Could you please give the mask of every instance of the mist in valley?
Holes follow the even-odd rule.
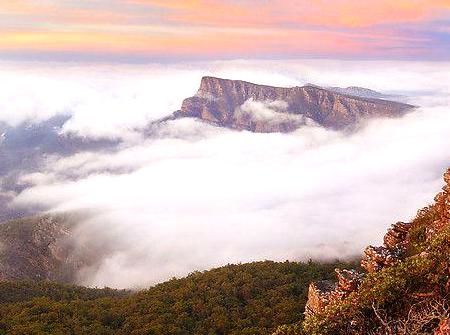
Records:
[[[53,130],[58,138],[75,138],[82,142],[105,141],[107,146],[60,153],[56,151],[40,156],[32,170],[19,166],[10,171],[7,184],[4,177],[1,191],[10,208],[21,210],[32,208],[38,213],[80,212],[87,213],[74,232],[77,251],[94,250],[97,257],[94,263],[81,269],[78,278],[80,284],[92,286],[143,287],[177,276],[226,264],[269,259],[281,261],[346,259],[359,256],[366,245],[379,242],[388,225],[399,220],[410,220],[418,209],[430,203],[441,186],[441,174],[450,163],[446,154],[450,145],[450,77],[450,63],[308,60],[286,61],[229,61],[182,64],[114,65],[16,63],[0,62],[0,121],[9,127],[37,125],[55,116],[66,115],[64,122]],[[256,133],[219,128],[197,120],[187,118],[149,126],[151,122],[168,115],[180,108],[183,99],[194,95],[204,74],[277,86],[299,86],[309,83],[325,86],[360,86],[376,90],[419,107],[400,119],[374,119],[349,132],[332,131],[308,122],[292,133]],[[280,104],[249,102],[244,109],[258,117],[276,118]]]

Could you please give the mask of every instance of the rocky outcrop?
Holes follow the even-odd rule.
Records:
[[[324,281],[313,282],[309,285],[308,294],[308,299],[307,303],[305,307],[305,315],[312,315],[316,312],[325,308],[330,302],[333,298],[330,293],[336,292],[337,284],[330,280],[326,280]]]
[[[397,262],[405,258],[408,248],[408,241],[411,224],[403,222],[397,222],[390,227],[384,237],[384,245],[379,247],[369,246],[365,249],[363,258],[361,262],[361,267],[368,273],[376,272],[393,265]],[[363,279],[364,275],[354,270],[336,270],[337,278],[337,283],[328,281],[326,285],[321,282],[317,283],[311,283],[309,291],[308,300],[305,312],[306,316],[311,316],[321,311],[332,302],[337,302],[356,290]],[[426,230],[427,239],[429,239],[435,234],[445,227],[450,226],[450,168],[444,173],[444,179],[445,185],[442,192],[435,197],[436,203],[434,206],[438,217],[433,222]],[[441,325],[435,334],[447,334],[449,324],[448,320]],[[420,257],[427,254],[426,251],[413,257]]]
[[[364,274],[354,270],[346,270],[336,269],[336,274],[337,282],[334,286],[332,282],[327,285],[312,283],[308,292],[308,301],[306,305],[305,312],[305,316],[311,316],[321,311],[332,302],[340,301],[357,289],[364,278]],[[384,246],[378,247],[368,246],[364,252],[364,257],[361,262],[361,267],[369,273],[377,271],[394,264],[404,257],[407,246],[407,237],[410,224],[403,222],[397,222],[389,229],[384,237]]]
[[[309,86],[285,88],[260,85],[238,80],[230,80],[211,77],[204,77],[196,95],[183,101],[181,109],[173,114],[172,118],[189,117],[194,117],[220,126],[237,129],[244,129],[256,132],[287,132],[292,131],[304,124],[310,122],[315,123],[324,127],[339,130],[358,123],[362,120],[373,117],[399,117],[414,107],[407,104],[385,100],[359,97],[340,93],[315,86]]]
[[[410,223],[398,222],[390,227],[384,237],[384,246],[377,247],[373,246],[368,246],[364,252],[364,257],[361,262],[361,267],[369,273],[379,271],[384,268],[391,266],[404,257],[407,246],[407,235],[410,227]],[[354,270],[346,270],[336,269],[337,283],[333,286],[331,283],[327,285],[312,283],[310,287],[307,305],[305,312],[306,316],[310,316],[323,310],[329,303],[341,300],[357,289],[364,278],[364,274]]]
[[[410,223],[397,222],[390,227],[384,237],[384,246],[379,247],[369,246],[364,250],[364,257],[360,265],[368,272],[378,271],[387,266],[391,266],[392,265],[404,256],[407,248],[407,234],[410,228]]]
[[[384,237],[384,245],[379,247],[369,246],[365,249],[363,258],[361,262],[361,267],[368,273],[376,272],[393,265],[405,256],[408,244],[408,234],[411,224],[403,222],[397,222],[390,227]],[[307,305],[305,311],[306,317],[311,316],[321,311],[332,302],[336,302],[343,299],[351,293],[357,290],[364,277],[364,273],[361,273],[355,270],[344,270],[336,269],[337,282],[335,285],[331,282],[326,285],[316,283],[312,283],[310,286]]]
[[[352,292],[357,289],[364,276],[365,275],[355,270],[347,270],[335,269],[337,282],[330,281],[330,280],[314,282],[310,284],[308,292],[308,300],[305,309],[305,315],[310,316],[322,310],[333,301],[337,301],[342,299]]]
[[[397,222],[390,227],[384,237],[384,245],[379,247],[369,246],[365,249],[363,258],[361,262],[361,267],[369,273],[379,271],[386,267],[394,265],[395,263],[404,258],[407,248],[408,243],[407,238],[411,223]],[[355,270],[344,270],[336,269],[337,282],[334,286],[330,284],[326,286],[313,283],[311,284],[308,299],[307,308],[304,313],[309,316],[321,311],[331,302],[335,302],[344,298],[349,294],[357,289],[364,277],[364,273],[361,273]]]
[[[341,291],[346,292],[350,292],[354,291],[358,287],[360,283],[363,278],[363,274],[355,270],[339,269],[335,270],[337,278],[338,286],[338,287]]]

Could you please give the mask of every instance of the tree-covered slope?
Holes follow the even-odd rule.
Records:
[[[204,272],[197,272],[181,279],[174,279],[143,291],[133,293],[108,289],[89,289],[44,282],[39,283],[21,282],[4,282],[0,284],[0,334],[135,334],[268,334],[282,324],[298,322],[302,317],[307,295],[308,284],[313,280],[332,278],[335,267],[350,266],[338,262],[329,264],[284,262],[280,263],[266,261],[237,265],[230,265]]]

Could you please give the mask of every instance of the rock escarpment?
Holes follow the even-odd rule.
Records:
[[[237,129],[243,129],[256,132],[288,132],[296,129],[305,123],[312,122],[327,128],[339,130],[358,123],[362,120],[373,117],[399,117],[414,107],[407,104],[392,101],[348,95],[315,86],[309,86],[285,88],[260,85],[238,80],[230,80],[211,77],[204,77],[201,81],[200,88],[195,96],[185,99],[180,110],[174,113],[172,118],[189,117],[194,117],[220,126]]]
[[[306,318],[311,317],[322,312],[331,304],[337,304],[351,293],[356,291],[361,283],[364,279],[366,273],[371,273],[378,272],[386,268],[393,266],[404,259],[411,250],[411,223],[397,222],[390,227],[384,237],[384,245],[379,247],[369,246],[365,249],[363,258],[361,262],[361,267],[367,272],[363,273],[353,270],[336,270],[337,278],[337,282],[326,281],[311,283],[309,289],[308,300],[305,311]],[[425,240],[432,240],[441,231],[445,228],[450,227],[450,168],[444,175],[445,185],[440,193],[435,197],[436,203],[432,207],[436,216],[426,228],[424,231],[425,235]],[[427,250],[420,253],[412,255],[410,258],[427,256]],[[419,217],[423,217],[420,212],[426,213],[429,208],[419,211]],[[448,326],[448,322],[440,326],[441,330]]]

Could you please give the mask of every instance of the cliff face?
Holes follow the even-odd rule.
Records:
[[[43,216],[16,220],[0,225],[0,280],[30,280],[34,281],[45,280],[49,280],[63,282],[73,282],[76,270],[81,264],[72,258],[71,253],[72,248],[70,240],[72,233],[71,223],[62,217],[57,217]]]
[[[286,132],[293,131],[306,122],[314,122],[327,128],[340,129],[353,125],[364,119],[375,117],[399,117],[414,107],[407,104],[384,100],[365,98],[342,94],[334,91],[312,86],[285,88],[253,84],[245,81],[223,79],[211,77],[204,77],[196,95],[183,101],[180,111],[175,113],[173,117],[194,117],[225,127],[237,129],[244,129],[256,132]]]

